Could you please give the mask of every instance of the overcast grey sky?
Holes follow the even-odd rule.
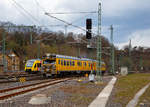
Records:
[[[132,45],[137,46],[146,46],[150,47],[150,0],[101,0],[102,4],[102,33],[105,37],[110,38],[110,32],[109,27],[112,23],[114,26],[114,40],[115,44],[119,47],[123,47],[125,45],[129,43],[129,39],[133,40],[132,41]],[[42,9],[43,7],[46,12],[69,12],[90,11],[95,11],[97,10],[99,1],[97,0],[15,0],[15,1],[25,9],[34,17],[38,20],[34,21],[31,17],[22,10],[19,6],[14,3],[14,0],[2,0],[0,2],[0,21],[10,21],[16,24],[34,25],[40,25],[45,26],[49,25],[62,24],[64,23],[62,23],[45,15],[44,16],[44,11]],[[97,24],[97,14],[82,14],[78,15],[56,15],[57,17],[67,21],[79,26],[85,28],[85,19],[88,18],[92,18],[93,20],[93,32],[96,32]],[[68,32],[72,31],[77,33],[81,33],[84,32],[80,30],[72,27],[68,27]],[[63,32],[64,28],[62,27],[49,27],[50,30],[62,30]],[[36,22],[38,21],[41,23]]]

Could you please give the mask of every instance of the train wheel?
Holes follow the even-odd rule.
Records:
[[[102,76],[104,76],[105,71],[102,71]]]

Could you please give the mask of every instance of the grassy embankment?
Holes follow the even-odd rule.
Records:
[[[138,104],[143,103],[150,105],[150,87],[149,87],[140,98],[138,103],[137,107],[140,107],[140,105]]]
[[[114,97],[115,97],[113,100],[114,102],[119,103],[123,106],[127,106],[125,105],[128,104],[128,103],[134,96],[138,91],[150,82],[150,74],[146,73],[148,74],[132,74],[122,77],[118,77],[118,79],[115,85],[115,93]],[[150,91],[149,92],[150,94]]]

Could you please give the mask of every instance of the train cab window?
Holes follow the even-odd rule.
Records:
[[[43,61],[43,64],[50,64],[55,63],[56,60],[53,60],[47,59]]]
[[[34,63],[34,61],[27,61],[26,67],[27,66],[28,67],[32,67]]]
[[[69,66],[69,61],[67,61],[67,66]]]
[[[80,62],[80,66],[82,66],[82,62]]]
[[[38,67],[37,66],[37,64],[35,64],[34,68]]]
[[[40,67],[41,67],[41,63],[37,63],[37,66]]]
[[[64,66],[66,66],[66,61],[64,59]]]
[[[61,60],[61,65],[63,65],[63,60]]]

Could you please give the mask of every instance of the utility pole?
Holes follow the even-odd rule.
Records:
[[[80,57],[80,44],[78,44],[78,57]]]
[[[6,35],[4,30],[3,37],[3,49],[2,47],[3,53],[3,71],[6,72],[7,70],[6,60],[5,55],[6,51],[5,53],[5,39],[6,41],[5,37]]]
[[[143,68],[143,64],[142,53],[140,56],[140,69],[142,72]]]
[[[129,57],[131,57],[131,48],[132,48],[131,44],[131,40],[130,38],[129,47]]]
[[[67,27],[69,26],[65,25],[64,28],[65,26],[65,35],[67,38]]]
[[[97,68],[96,72],[97,70],[96,74],[97,78],[99,77],[99,80],[102,81],[101,73],[102,75],[101,70],[101,66],[102,56],[102,52],[101,39],[101,3],[99,3],[98,6],[98,32],[96,33],[98,33],[97,37],[98,35],[97,40],[97,62],[98,60],[97,65],[97,66],[96,70]]]
[[[32,34],[31,32],[30,39],[30,43],[31,45],[33,40],[32,39]]]
[[[129,47],[129,58],[131,59],[131,47],[132,49],[131,44],[131,40],[130,38]],[[129,65],[129,71],[131,71],[131,66],[133,65]],[[132,61],[133,60],[131,60],[131,61]]]
[[[40,57],[40,40],[37,40],[38,49],[37,56],[38,60]]]
[[[111,60],[112,64],[111,62],[112,65],[111,70],[112,74],[115,74],[115,60],[114,56],[115,52],[114,54],[114,49],[113,36],[113,25],[110,26],[111,34],[111,46],[112,44],[111,48],[112,47]]]

